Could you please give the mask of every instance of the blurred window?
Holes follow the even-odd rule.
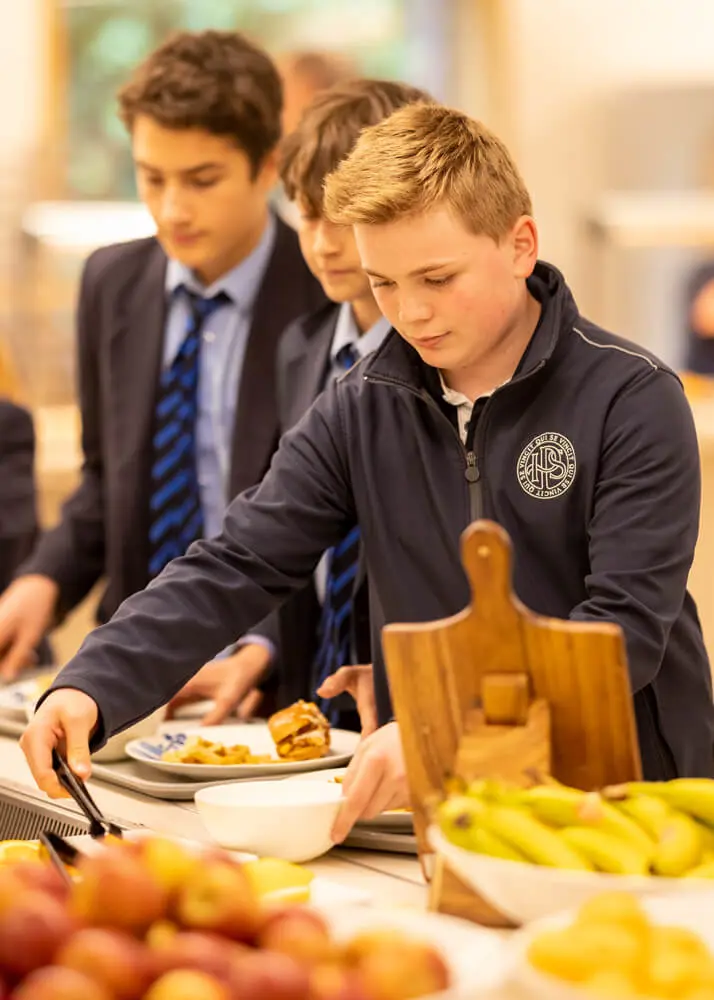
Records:
[[[68,78],[63,82],[67,95],[67,135],[61,138],[61,146],[69,152],[60,168],[59,188],[68,199],[128,199],[136,194],[126,134],[116,114],[115,93],[135,65],[174,29],[236,29],[244,32],[273,54],[304,49],[336,52],[348,56],[364,75],[401,79],[425,87],[441,99],[449,88],[447,44],[453,0],[291,0],[58,0]]]

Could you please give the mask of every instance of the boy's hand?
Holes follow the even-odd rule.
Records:
[[[7,681],[13,681],[22,669],[35,664],[34,652],[35,648],[51,625],[59,593],[58,585],[48,577],[36,574],[20,577],[8,586],[0,599],[0,679]]]
[[[331,699],[344,692],[350,694],[355,701],[361,724],[363,738],[374,732],[378,726],[375,694],[374,689],[372,663],[342,667],[326,679],[316,693],[322,698]]]
[[[20,744],[37,785],[52,798],[67,797],[52,768],[52,749],[57,748],[64,753],[71,769],[84,781],[89,777],[91,770],[89,746],[90,739],[98,720],[98,706],[90,696],[81,691],[71,688],[61,688],[49,694],[39,708],[21,737]]]
[[[373,734],[362,740],[348,768],[343,781],[344,800],[332,830],[332,838],[335,843],[342,842],[358,819],[370,819],[389,809],[409,807],[409,794],[398,723],[392,722],[376,730]]]
[[[180,690],[170,703],[169,711],[188,703],[204,699],[211,699],[215,704],[200,722],[206,726],[220,724],[237,706],[239,718],[248,719],[253,715],[259,705],[260,693],[255,690],[270,664],[270,651],[259,643],[250,643],[241,647],[231,656],[209,662]]]

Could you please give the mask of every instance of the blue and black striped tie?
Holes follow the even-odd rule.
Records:
[[[198,381],[201,333],[204,323],[215,310],[231,300],[224,292],[208,300],[183,289],[190,301],[191,310],[184,340],[173,362],[162,371],[156,400],[151,478],[149,549],[149,574],[152,579],[174,558],[184,554],[191,543],[203,535],[203,521],[196,461],[196,426],[198,410]]]
[[[352,619],[354,587],[358,569],[360,549],[360,529],[356,524],[328,554],[328,567],[324,600],[318,632],[318,650],[315,661],[314,672],[317,688],[340,667],[352,663]],[[360,359],[352,344],[343,346],[336,356],[338,367],[346,371]],[[328,700],[322,698],[320,707],[334,726],[339,720],[339,708],[331,708]]]

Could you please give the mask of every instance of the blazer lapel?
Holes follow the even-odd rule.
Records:
[[[287,431],[299,421],[325,387],[325,378],[329,364],[330,350],[339,313],[339,307],[334,307],[318,326],[311,331],[304,328],[301,342],[292,356],[286,360],[285,379],[285,399],[280,401],[282,417],[281,422],[281,433]]]
[[[120,481],[131,495],[129,514],[133,517],[137,540],[147,519],[153,416],[161,360],[166,309],[165,289],[166,256],[157,242],[140,269],[131,273],[117,299],[117,321],[110,338],[110,404],[108,412],[115,431],[111,436]]]
[[[278,439],[278,405],[276,387],[276,357],[278,341],[285,328],[300,314],[316,308],[324,298],[302,259],[295,233],[277,219],[275,245],[255,303],[238,394],[232,444],[230,488],[232,497],[259,482],[266,471]]]

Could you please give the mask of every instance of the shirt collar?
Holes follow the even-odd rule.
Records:
[[[449,387],[444,380],[442,371],[438,369],[438,375],[444,401],[451,405],[456,407],[465,406],[472,407],[474,404],[466,395]],[[495,391],[508,383],[511,379],[509,378],[488,392],[483,393],[477,398],[482,399],[490,397]]]
[[[202,284],[188,267],[174,259],[169,259],[166,272],[165,288],[169,299],[182,286],[202,296],[210,298],[221,292],[225,292],[240,311],[251,312],[266,268],[273,249],[277,229],[275,217],[270,212],[268,221],[258,244],[250,254],[229,271],[207,287]]]
[[[389,321],[382,315],[361,337],[354,316],[350,302],[341,303],[330,352],[331,363],[336,363],[336,356],[344,346],[352,345],[361,359],[379,347],[391,327]]]

